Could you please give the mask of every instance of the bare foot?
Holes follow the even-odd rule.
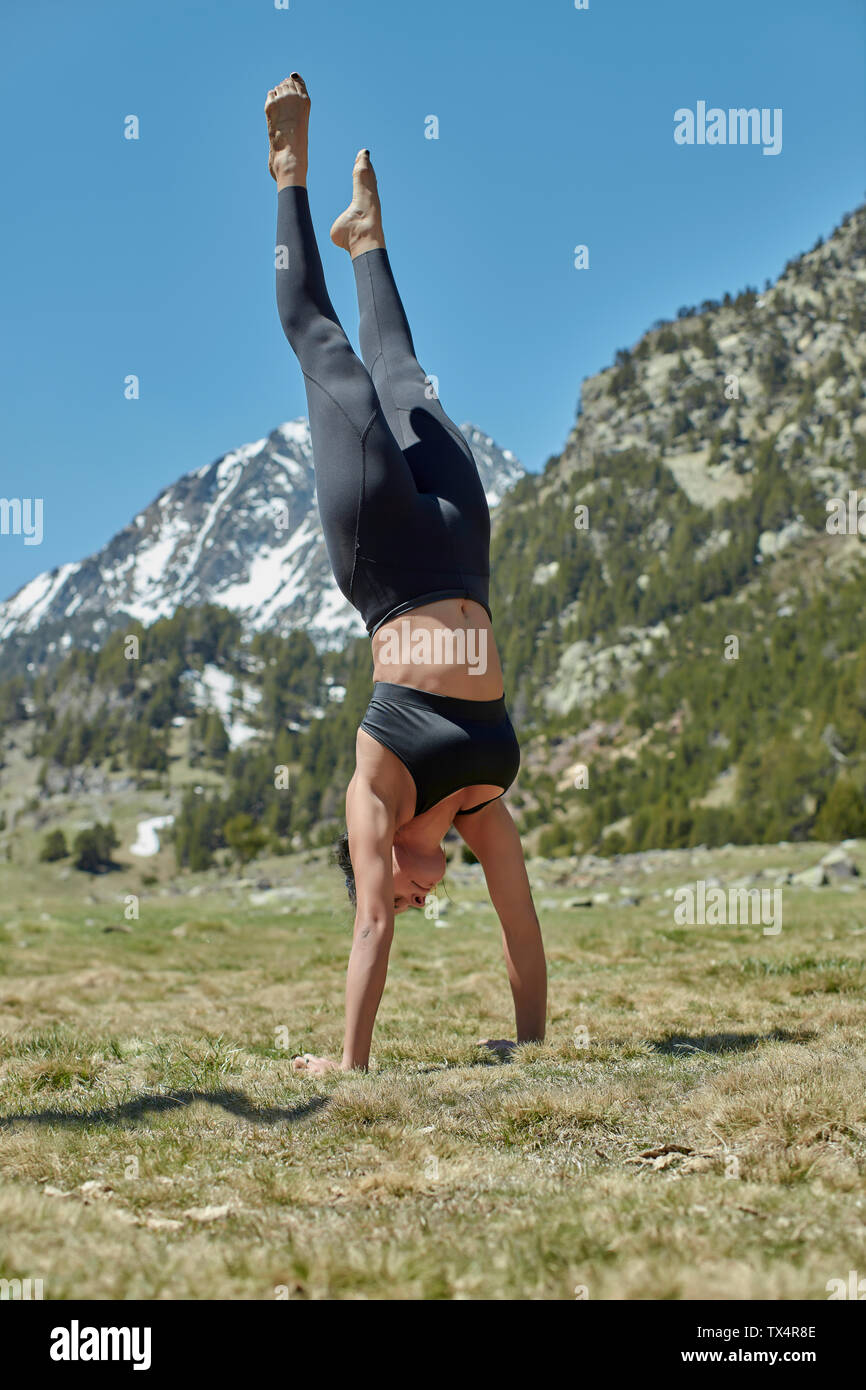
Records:
[[[310,108],[310,100],[303,80],[298,73],[292,73],[289,79],[284,80],[268,93],[265,109],[270,145],[269,170],[276,181],[278,189],[289,186],[305,186],[307,173],[308,131]]]
[[[353,194],[351,204],[335,221],[330,232],[331,240],[339,247],[348,251],[353,259],[371,249],[383,249],[385,245],[376,176],[371,163],[368,150],[361,150],[357,155],[353,171]]]

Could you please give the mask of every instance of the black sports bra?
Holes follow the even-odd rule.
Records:
[[[518,741],[505,707],[504,697],[484,702],[446,697],[403,685],[375,682],[372,697],[360,727],[399,758],[407,768],[416,786],[416,816],[420,815],[454,792],[479,783],[503,787],[503,795],[515,778],[521,761]],[[472,814],[499,797],[497,796],[457,814]]]

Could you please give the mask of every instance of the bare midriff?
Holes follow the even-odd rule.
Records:
[[[381,627],[372,638],[375,681],[409,686],[435,694],[470,700],[495,700],[503,695],[503,677],[490,619],[485,609],[472,599],[449,598],[431,603],[395,617]]]

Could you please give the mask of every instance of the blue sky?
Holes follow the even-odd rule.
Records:
[[[535,469],[560,448],[573,421],[581,382],[677,307],[770,279],[864,199],[866,9],[860,0],[730,0],[722,6],[683,0],[592,0],[583,12],[570,0],[441,0],[435,5],[388,0],[291,0],[285,11],[266,0],[140,0],[137,4],[3,1],[0,133],[6,198],[0,295],[4,408],[0,497],[44,498],[44,539],[39,547],[0,534],[0,598],[45,569],[93,552],[176,477],[306,411],[301,378],[275,317],[273,281],[275,188],[267,172],[263,104],[266,90],[294,68],[305,74],[312,97],[310,195],[332,297],[352,339],[357,340],[351,264],[326,238],[330,221],[348,202],[354,152],[368,145],[379,175],[389,247],[421,359],[455,420],[470,419]],[[754,146],[677,146],[673,111],[698,103],[783,109],[783,151],[770,157]],[[141,399],[124,399],[124,377],[140,377]],[[573,268],[576,244],[589,246],[589,270]],[[141,121],[138,141],[123,139],[124,117]],[[425,117],[438,116],[439,140],[425,139]]]

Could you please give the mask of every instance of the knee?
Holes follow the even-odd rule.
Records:
[[[278,303],[280,322],[286,337],[302,364],[308,364],[311,370],[314,365],[329,375],[333,374],[346,356],[351,353],[351,348],[339,324],[307,305],[302,301]]]
[[[309,328],[309,314],[296,302],[288,302],[278,297],[278,314],[283,331],[290,345],[296,350],[304,339]]]

